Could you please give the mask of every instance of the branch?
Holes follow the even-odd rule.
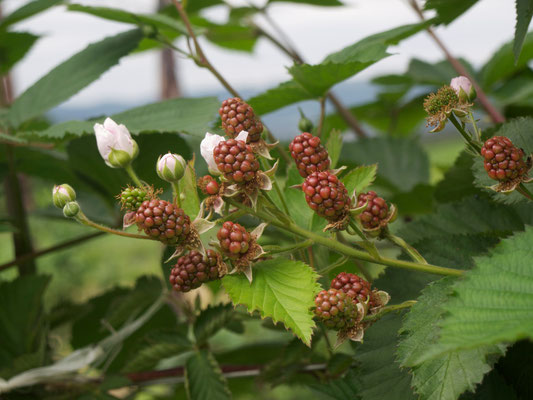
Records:
[[[479,84],[461,63],[458,59],[453,56],[431,27],[425,28],[429,35],[443,52],[448,61],[458,74],[465,76],[471,81],[476,90],[479,101],[491,118],[494,123],[500,123],[505,122],[505,118],[492,104]],[[410,0],[409,3],[422,21],[426,20],[421,10],[415,0]]]

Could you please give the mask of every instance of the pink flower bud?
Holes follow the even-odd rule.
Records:
[[[138,155],[138,148],[137,144],[132,138],[127,128],[121,124],[119,125],[110,118],[106,118],[103,124],[94,124],[94,130],[97,142],[98,149],[102,157],[108,166],[115,168],[126,167]]]
[[[474,100],[476,96],[476,92],[471,82],[467,77],[463,76],[459,76],[452,79],[450,85],[454,90],[458,96],[461,102],[470,102]]]
[[[178,182],[184,175],[185,171],[186,163],[183,157],[177,154],[169,153],[159,157],[157,164],[157,173],[160,178],[168,182]]]

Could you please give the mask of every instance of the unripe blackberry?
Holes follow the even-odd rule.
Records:
[[[355,325],[357,318],[357,311],[356,304],[353,299],[346,295],[343,291],[331,288],[332,289],[320,291],[315,299],[315,306],[314,313],[327,327],[338,330],[342,329],[349,328]]]
[[[376,300],[372,293],[371,284],[357,275],[345,272],[341,272],[331,281],[331,288],[343,291],[348,296],[357,302],[364,303],[370,298],[369,303],[370,307],[378,306]]]
[[[221,117],[222,127],[226,133],[230,138],[234,138],[243,130],[248,132],[248,142],[254,142],[259,141],[263,128],[261,121],[256,117],[252,107],[237,97],[233,98],[230,98],[222,102],[222,107],[218,110]]]
[[[180,292],[186,292],[199,287],[204,283],[219,278],[218,262],[217,253],[212,250],[207,250],[205,257],[195,249],[183,256],[178,258],[177,262],[171,271],[169,279],[173,289]]]
[[[252,181],[255,177],[260,165],[253,153],[251,147],[241,140],[229,139],[229,140],[220,142],[215,148],[213,152],[215,161],[219,169],[229,181],[237,183],[243,183]]]
[[[332,221],[337,221],[343,218],[346,214],[350,206],[351,202],[350,198],[344,185],[335,174],[327,171],[313,173],[306,178],[301,188],[305,194],[305,198],[309,206],[320,216]]]
[[[307,132],[304,132],[293,139],[289,146],[292,158],[295,160],[297,167],[301,176],[305,178],[314,172],[328,170],[330,165],[329,155],[325,147],[321,145],[320,138],[313,135]]]
[[[209,175],[206,175],[198,179],[197,184],[203,194],[212,196],[218,194],[220,189],[220,185],[218,183],[213,177]]]
[[[135,221],[138,227],[143,230],[149,236],[156,238],[164,243],[172,245],[180,243],[187,238],[191,230],[191,222],[189,218],[182,209],[166,201],[157,199],[145,200],[138,209],[135,214]]]
[[[386,202],[383,198],[377,196],[376,192],[372,191],[359,194],[358,199],[357,207],[361,207],[367,202],[367,207],[358,217],[365,229],[373,229],[379,227],[389,216],[389,208]]]
[[[509,138],[501,136],[496,136],[487,140],[484,144],[481,150],[481,154],[484,158],[484,167],[490,178],[500,181],[509,181],[525,175],[528,171],[528,167],[524,157],[524,153],[522,149],[515,147]]]
[[[247,232],[245,228],[239,224],[230,221],[226,221],[217,233],[217,237],[219,240],[222,251],[231,259],[237,259],[248,252],[253,237]]]
[[[133,211],[137,210],[146,199],[147,197],[147,192],[145,189],[134,187],[128,187],[123,190],[120,195],[120,200],[122,209],[126,210]]]

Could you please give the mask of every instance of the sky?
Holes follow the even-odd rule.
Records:
[[[287,34],[308,63],[318,63],[327,55],[372,34],[405,24],[417,22],[417,17],[409,7],[406,0],[345,0],[346,7],[318,7],[288,3],[274,3],[269,14]],[[43,36],[16,68],[13,75],[16,94],[20,93],[59,63],[92,43],[119,32],[131,29],[129,25],[104,20],[81,13],[66,11],[65,7],[59,6],[14,26],[16,31],[27,31]],[[455,56],[465,57],[478,67],[487,61],[495,50],[512,38],[515,18],[514,2],[498,0],[482,0],[459,19],[448,26],[437,28],[437,32]],[[156,100],[159,94],[159,56],[154,51],[123,58],[119,65],[107,72],[97,81],[63,104],[67,107],[88,107],[100,103],[124,102],[142,104]],[[237,90],[256,93],[291,78],[285,69],[293,63],[265,39],[260,39],[252,55],[223,49],[202,40],[205,52],[211,61]],[[428,61],[439,61],[443,55],[426,34],[423,32],[389,49],[394,55],[379,62],[350,80],[354,82],[369,81],[372,77],[386,73],[400,73],[405,70],[410,59],[415,57]],[[202,70],[186,58],[177,58],[180,83],[185,96],[199,96],[220,92],[220,85],[207,70]],[[149,13],[155,11],[157,0],[78,0],[80,4],[121,8],[131,11]],[[227,17],[224,7],[214,7],[204,13],[212,21],[223,22]],[[3,9],[5,15],[24,4],[25,0],[3,0]],[[256,19],[261,26],[267,27],[264,20]],[[243,4],[241,0],[231,0],[231,4]],[[256,5],[263,2],[252,0]]]

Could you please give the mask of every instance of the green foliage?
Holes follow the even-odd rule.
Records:
[[[300,3],[313,5],[318,6],[342,6],[343,4],[341,1],[337,0],[268,0],[269,3],[282,2]]]
[[[513,46],[513,51],[515,59],[515,62],[518,62],[526,34],[533,15],[533,1],[529,0],[516,0],[516,15],[517,13],[516,21],[515,34]]]
[[[234,314],[234,310],[231,304],[223,304],[215,306],[210,306],[203,310],[195,321],[193,329],[196,340],[198,344],[202,344],[233,320]]]
[[[180,191],[185,197],[181,200],[181,206],[187,215],[188,215],[193,219],[198,215],[200,208],[200,201],[197,188],[196,175],[194,167],[195,160],[194,157],[187,163],[187,165],[184,176],[180,182]]]
[[[411,373],[413,377],[412,384],[421,399],[455,400],[466,390],[474,391],[476,385],[482,381],[484,374],[491,370],[491,366],[487,361],[487,356],[490,352],[497,353],[499,349],[495,346],[486,346],[477,349],[452,351],[422,363],[411,369]],[[444,312],[443,305],[448,298],[451,291],[452,280],[446,278],[430,285],[423,291],[417,302],[406,316],[404,323],[400,331],[404,336],[398,346],[398,357],[402,366],[411,366],[412,360],[422,355],[438,342],[439,336],[439,329],[438,324],[442,320]]]
[[[450,23],[474,5],[479,0],[427,0],[424,7],[425,10],[436,10],[438,17],[438,21],[446,24]]]
[[[9,113],[9,121],[15,127],[32,118],[40,115],[64,101],[95,80],[103,73],[118,62],[121,58],[133,50],[142,38],[142,32],[138,30],[132,30],[105,39],[88,47],[56,67],[18,97],[14,102]]]
[[[329,168],[334,169],[336,166],[341,153],[342,145],[342,136],[340,131],[336,130],[332,130],[328,136],[326,145],[331,163]]]
[[[252,270],[253,274],[253,280],[251,285],[243,274],[227,275],[223,278],[223,285],[234,304],[244,304],[250,312],[257,310],[261,313],[262,318],[269,317],[276,323],[281,322],[305,343],[310,346],[312,330],[315,325],[313,318],[313,313],[309,310],[314,304],[314,297],[319,288],[316,282],[317,275],[310,267],[301,262],[278,258],[278,259],[266,261],[255,264]]]
[[[441,336],[439,344],[423,355],[412,360],[413,365],[446,352],[467,349],[477,349],[490,345],[533,337],[533,321],[531,300],[533,296],[532,287],[533,277],[529,262],[531,255],[531,241],[533,237],[533,228],[527,227],[525,231],[504,240],[491,251],[489,255],[477,258],[475,268],[465,274],[464,278],[455,284],[453,288],[455,293],[443,307],[449,314],[441,324]]]
[[[358,393],[360,389],[357,383],[357,375],[354,369],[350,369],[344,377],[333,380],[325,384],[320,384],[316,383],[311,385],[311,388],[323,395],[325,395],[323,398],[339,400],[354,399],[358,398]]]
[[[288,206],[289,206],[292,211],[291,216],[296,224],[302,227],[308,227],[313,216],[313,212],[307,205],[304,193],[298,188],[294,188],[291,186],[300,185],[303,183],[303,178],[301,177],[295,164],[291,164],[288,168],[284,191]]]
[[[353,169],[344,176],[343,176],[342,180],[345,185],[349,195],[355,192],[357,196],[358,195],[363,192],[364,192],[366,188],[372,184],[375,179],[377,171],[377,164],[366,166],[361,166]]]
[[[0,75],[5,75],[12,67],[15,64],[24,57],[39,37],[29,33],[23,32],[4,32],[0,30]]]
[[[221,370],[212,354],[207,350],[201,350],[194,353],[186,362],[186,387],[189,400],[220,400],[231,399],[231,394],[227,386],[227,381],[223,376]]]
[[[23,6],[19,8],[3,18],[0,22],[0,29],[5,29],[11,25],[24,20],[31,17],[56,5],[63,1],[61,0],[32,0]]]

